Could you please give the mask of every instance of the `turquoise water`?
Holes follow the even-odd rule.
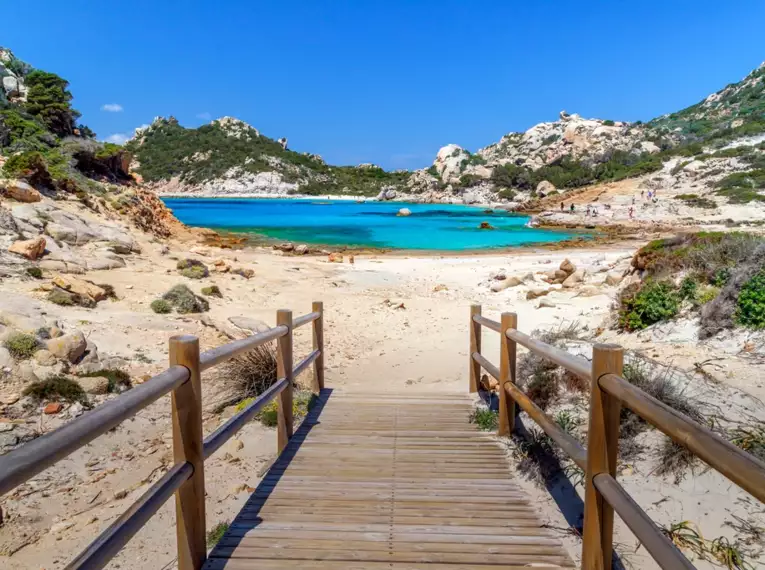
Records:
[[[459,205],[391,203],[295,199],[167,198],[163,201],[184,224],[234,232],[252,233],[276,239],[305,243],[382,248],[455,251],[503,247],[534,243],[562,241],[576,235],[570,232],[537,229],[525,227],[528,217],[497,210],[487,213],[484,209]],[[409,208],[412,213],[410,217],[397,217],[397,213],[401,207]],[[478,229],[482,221],[489,222],[495,230]]]

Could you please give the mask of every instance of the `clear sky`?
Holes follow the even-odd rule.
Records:
[[[474,151],[500,139],[503,134],[556,118],[561,109],[591,117],[642,121],[685,107],[747,74],[765,59],[765,3],[761,0],[712,1],[458,0],[215,0],[129,0],[123,3],[86,0],[0,0],[3,24],[0,42],[23,60],[68,79],[84,121],[103,139],[127,133],[158,116],[175,115],[184,126],[195,126],[224,115],[240,117],[272,138],[287,136],[292,150],[316,152],[333,164],[377,163],[387,168],[427,167],[440,147],[452,142]]]

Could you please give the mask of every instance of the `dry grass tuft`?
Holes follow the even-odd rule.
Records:
[[[225,380],[226,386],[237,401],[258,396],[273,385],[277,379],[277,366],[276,353],[273,344],[264,344],[229,360],[222,366],[222,376]]]

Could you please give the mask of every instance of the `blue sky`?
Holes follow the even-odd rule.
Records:
[[[765,1],[741,0],[735,2],[668,0],[659,1],[443,0],[206,1],[138,0],[122,3],[79,0],[35,0],[33,13],[28,1],[3,0],[1,43],[35,66],[68,78],[83,120],[103,138],[127,133],[158,116],[175,115],[184,126],[195,126],[224,115],[240,117],[272,138],[288,136],[290,149],[319,153],[331,164],[377,163],[387,168],[416,168],[428,165],[440,147],[453,142],[473,151],[500,139],[503,134],[556,118],[561,108],[585,116],[642,121],[689,105],[745,75],[765,59]]]

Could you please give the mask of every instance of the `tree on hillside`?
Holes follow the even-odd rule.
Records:
[[[25,108],[30,114],[36,117],[47,126],[49,130],[59,136],[67,136],[73,134],[76,119],[80,117],[80,113],[73,109],[70,103],[72,96],[68,89],[69,82],[55,74],[39,70],[33,70],[24,78],[28,88],[28,93]]]

